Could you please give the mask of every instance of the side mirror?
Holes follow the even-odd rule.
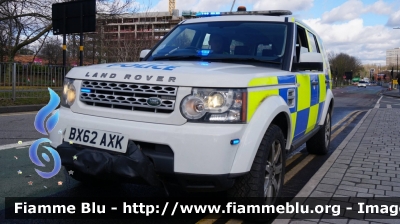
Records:
[[[307,53],[301,53],[300,55],[300,59],[298,63],[293,63],[293,67],[292,65],[293,70],[297,70],[306,71],[306,70],[313,71],[323,71],[323,58],[321,53],[309,52],[305,52]]]
[[[142,50],[140,54],[140,61],[142,61],[147,55],[151,50],[147,49],[143,50]]]

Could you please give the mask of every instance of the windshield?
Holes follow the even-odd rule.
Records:
[[[237,62],[244,61],[258,61],[273,65],[282,63],[287,37],[287,25],[282,23],[262,22],[242,22],[236,21],[234,22],[215,22],[188,24],[180,25],[162,41],[152,53],[148,60],[194,60],[205,61],[210,60],[233,61]]]

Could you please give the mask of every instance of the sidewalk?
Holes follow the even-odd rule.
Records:
[[[387,91],[383,92],[383,95],[394,97],[396,97],[400,98],[400,94],[398,89],[394,89],[390,91]]]
[[[366,198],[377,198],[387,200],[396,200],[396,204],[399,204],[400,192],[400,109],[390,108],[383,108],[379,109],[371,109],[368,112],[354,129],[346,138],[325,163],[299,193],[296,197],[313,198],[312,201],[318,198],[327,197],[332,201],[340,201],[351,207],[358,207],[357,203],[353,200],[361,197]],[[284,219],[276,219],[272,224],[295,223],[362,223],[400,223],[400,216],[397,216],[398,219],[388,219],[372,220],[363,214],[359,214],[356,210],[350,211],[342,210],[345,218],[337,219],[328,219],[332,217],[326,214],[319,219],[296,219],[292,215],[292,220]],[[352,199],[342,197],[353,197]]]

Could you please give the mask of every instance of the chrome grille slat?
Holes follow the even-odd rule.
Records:
[[[113,109],[120,109],[146,111],[160,113],[171,113],[175,107],[176,98],[178,87],[139,84],[107,82],[101,81],[82,81],[81,89],[88,89],[92,91],[89,93],[81,92],[80,97],[80,101],[88,105],[99,107],[105,107]],[[150,106],[146,101],[151,97],[156,97],[160,99],[162,103],[158,106]]]

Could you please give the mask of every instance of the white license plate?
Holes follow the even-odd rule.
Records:
[[[124,153],[127,151],[128,138],[120,133],[109,132],[100,130],[91,129],[76,127],[68,127],[65,134],[65,141],[70,142],[74,144],[81,144],[87,146],[104,149],[117,152]]]

